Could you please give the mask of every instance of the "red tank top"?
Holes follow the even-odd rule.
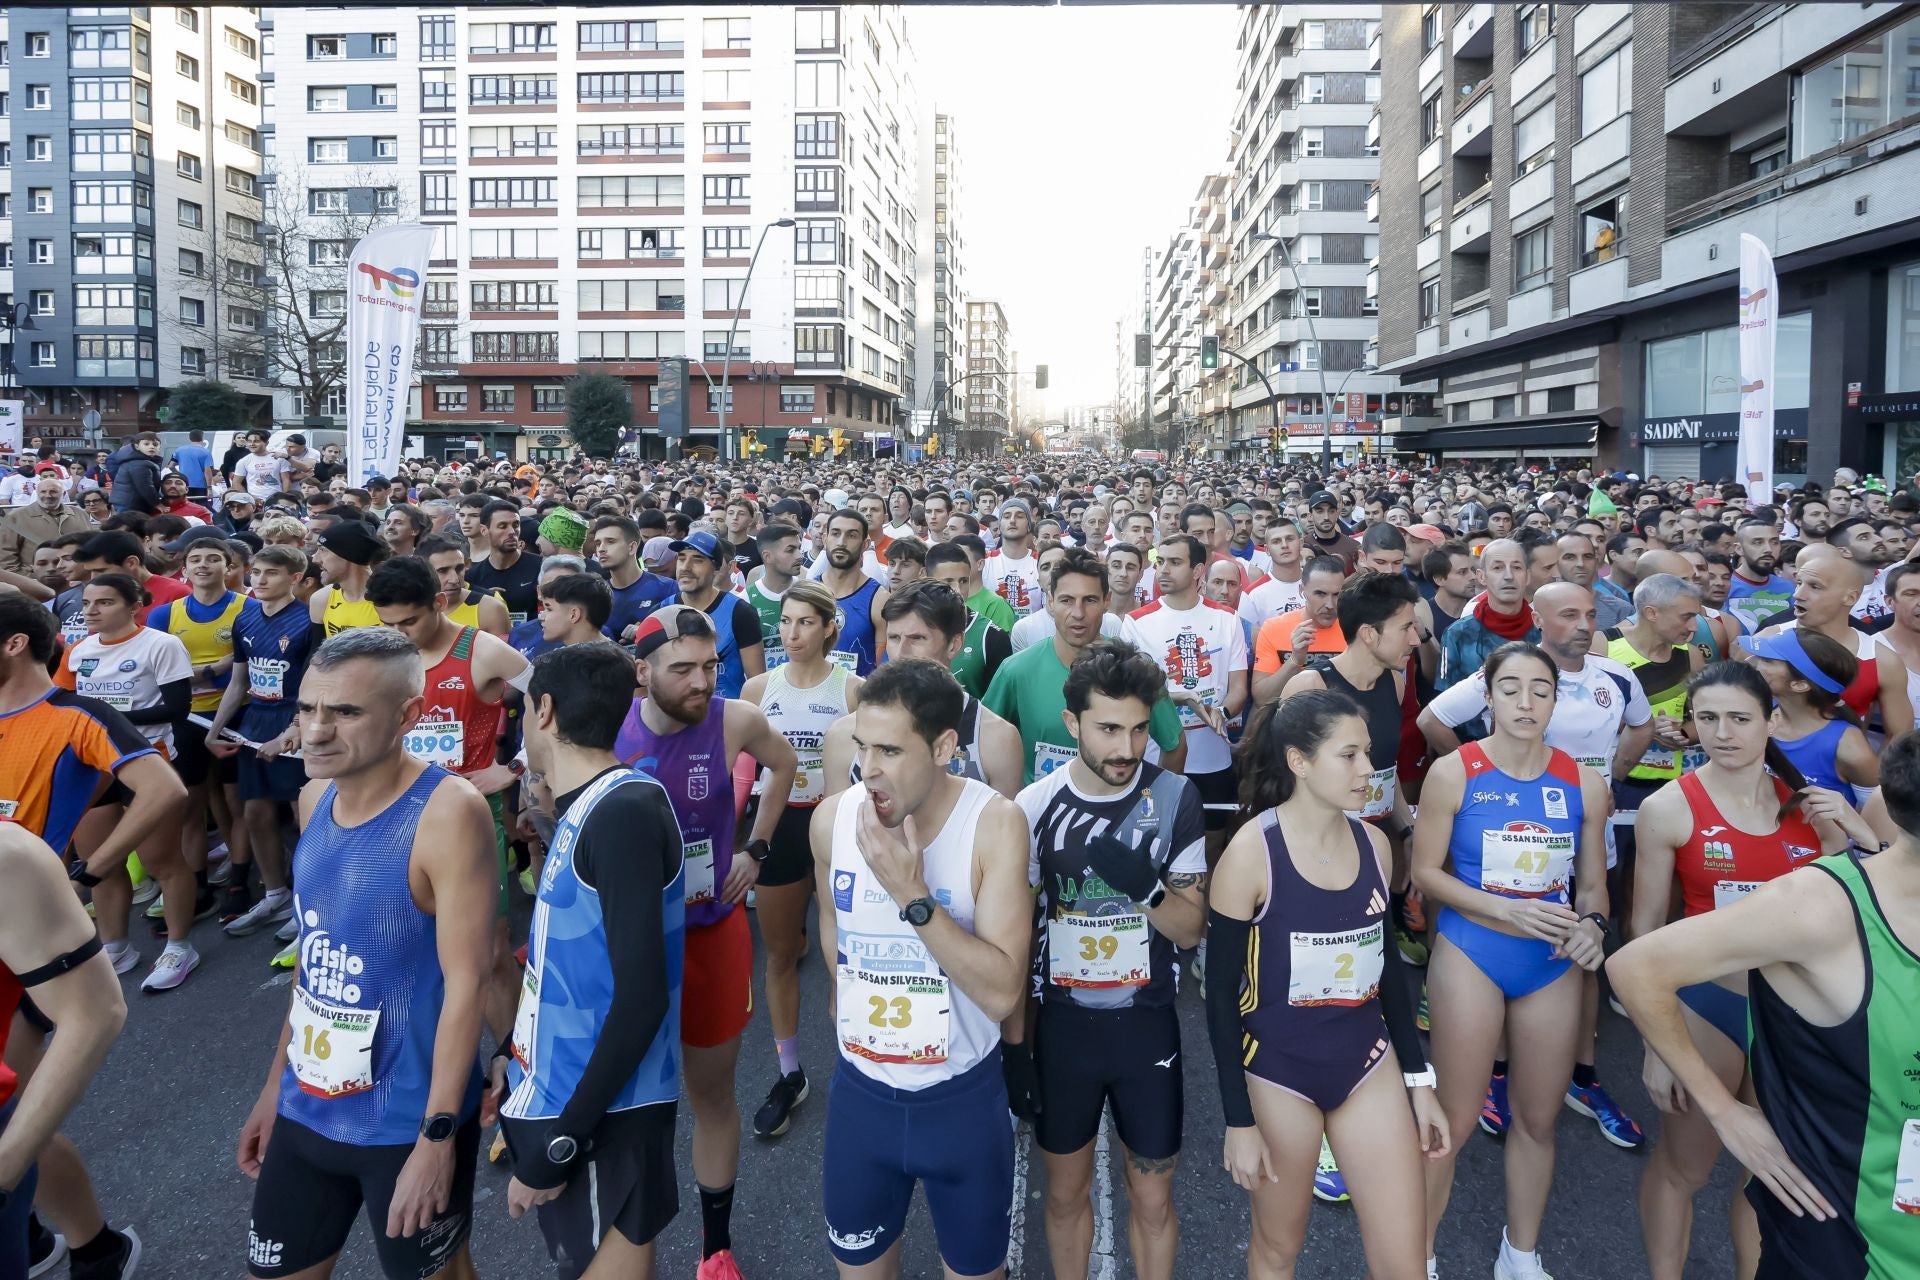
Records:
[[[1859,657],[1860,644],[1855,643],[1855,653],[1859,660],[1859,667],[1855,679],[1841,692],[1840,701],[1848,707],[1865,723],[1877,700],[1880,686],[1877,658],[1877,642],[1868,648],[1869,657]]]
[[[1797,811],[1782,819],[1776,831],[1759,836],[1741,831],[1726,822],[1696,773],[1682,776],[1679,787],[1689,806],[1695,830],[1686,843],[1675,849],[1675,874],[1682,888],[1685,915],[1691,917],[1731,903],[1761,885],[1815,859],[1821,852],[1819,838],[1804,817]],[[1774,786],[1783,802],[1791,793],[1785,783],[1775,777]]]
[[[479,629],[465,626],[447,654],[425,674],[425,707],[413,736],[433,740],[424,751],[409,745],[412,753],[459,774],[470,774],[493,764],[503,702],[488,703],[481,698],[472,668],[472,651]]]
[[[0,963],[0,1054],[4,1054],[14,1015],[25,992],[12,970]],[[0,1108],[10,1102],[17,1089],[17,1076],[13,1070],[0,1059]]]

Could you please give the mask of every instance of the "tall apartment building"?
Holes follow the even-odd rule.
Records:
[[[1232,179],[1228,192],[1229,260],[1225,267],[1232,327],[1227,345],[1268,375],[1293,455],[1320,455],[1326,420],[1333,422],[1333,455],[1346,458],[1383,443],[1375,429],[1379,417],[1399,407],[1388,395],[1392,383],[1371,370],[1376,311],[1366,289],[1368,265],[1378,249],[1366,202],[1380,163],[1366,127],[1381,90],[1381,74],[1370,66],[1368,47],[1382,11],[1378,5],[1245,5],[1239,30],[1237,95],[1231,138]],[[1275,415],[1266,387],[1247,365],[1233,360],[1230,412],[1217,435],[1236,456],[1264,450]],[[1335,406],[1325,415],[1320,393],[1323,382]]]
[[[960,219],[960,195],[963,177],[957,125],[951,113],[934,112],[930,127],[920,129],[919,182],[916,207],[919,263],[914,344],[914,394],[911,407],[921,412],[930,432],[950,441],[966,415],[964,266],[965,242]]]
[[[1756,234],[1773,252],[1780,288],[1775,380],[1775,471],[1780,478],[1825,477],[1838,465],[1906,475],[1920,465],[1920,220],[1912,199],[1920,167],[1920,18],[1903,5],[1704,4],[1436,5],[1389,7],[1382,27],[1380,353],[1387,370],[1436,399],[1434,415],[1400,435],[1442,456],[1598,457],[1642,475],[1730,478],[1739,412],[1737,285],[1740,234]]]
[[[969,299],[965,301],[967,322],[967,388],[961,448],[969,453],[996,452],[1009,440],[1013,425],[1014,366],[1009,359],[1009,334],[1004,310],[997,301]]]
[[[690,446],[717,446],[723,370],[728,378],[728,426],[754,430],[770,449],[787,448],[790,430],[888,435],[914,393],[918,153],[911,49],[899,6],[683,6],[618,11],[599,8],[276,9],[274,147],[283,184],[297,172],[314,219],[384,210],[447,226],[426,283],[421,430],[553,454],[569,452],[563,381],[577,372],[605,372],[629,381],[642,448],[657,455],[660,360],[683,355],[691,362]]]
[[[257,295],[260,155],[260,54],[256,19],[245,7],[90,7],[0,9],[0,301],[11,320],[0,348],[8,397],[26,400],[25,432],[79,443],[84,415],[94,409],[107,436],[160,426],[167,388],[187,379],[213,375],[234,384],[263,414],[267,405]]]
[[[1155,422],[1161,425],[1160,439],[1171,441],[1179,452],[1191,449],[1220,459],[1230,456],[1233,441],[1230,427],[1231,359],[1223,354],[1213,369],[1202,367],[1202,338],[1210,336],[1230,345],[1227,270],[1228,251],[1226,195],[1231,179],[1224,174],[1204,178],[1185,225],[1174,233],[1164,251],[1155,256],[1151,303],[1153,345],[1151,383]]]

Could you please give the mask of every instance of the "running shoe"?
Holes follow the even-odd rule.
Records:
[[[1419,1030],[1430,1033],[1430,1015],[1427,984],[1423,982],[1421,987],[1419,1001],[1416,1013],[1416,1024]]]
[[[1327,1203],[1343,1203],[1349,1200],[1349,1192],[1326,1139],[1323,1135],[1312,1191],[1315,1198]]]
[[[169,990],[179,987],[200,963],[200,955],[189,945],[183,949],[166,948],[157,959],[151,971],[140,987],[144,992],[152,993]]]
[[[537,898],[538,882],[531,867],[519,872],[518,881],[523,892],[530,898]]]
[[[110,961],[116,974],[123,976],[133,970],[141,959],[140,953],[128,944],[120,950],[117,955],[110,955]]]
[[[68,1259],[69,1248],[63,1236],[45,1227],[34,1214],[30,1214],[28,1220],[28,1276],[30,1280],[46,1275]]]
[[[145,917],[150,920],[163,920],[165,906],[164,895],[156,891],[144,913]]]
[[[1479,1126],[1482,1131],[1496,1138],[1503,1138],[1508,1130],[1510,1119],[1507,1090],[1507,1078],[1503,1073],[1491,1076],[1478,1121]]]
[[[502,1127],[497,1127],[495,1135],[489,1148],[487,1157],[490,1164],[497,1164],[506,1154],[507,1150]]]
[[[1396,931],[1395,939],[1401,956],[1407,963],[1418,967],[1425,966],[1429,959],[1429,949],[1421,937],[1409,929],[1402,927]]]
[[[152,903],[159,894],[159,887],[157,881],[149,878],[140,880],[135,886],[132,895],[131,901],[133,905],[142,906]]]
[[[286,921],[275,933],[275,940],[283,944],[295,941],[298,935],[299,927],[298,920],[290,916]]]
[[[227,936],[237,938],[249,936],[264,929],[290,919],[292,912],[291,894],[282,894],[277,897],[270,895],[265,897],[241,914],[227,921],[223,927]]]
[[[216,914],[220,909],[221,902],[220,897],[213,889],[209,888],[200,891],[197,897],[194,918],[196,922],[207,919]]]
[[[115,1251],[103,1259],[90,1263],[83,1263],[76,1257],[69,1258],[71,1280],[130,1280],[135,1274],[142,1255],[142,1246],[139,1238],[132,1228],[110,1230],[117,1239]]]
[[[223,925],[246,915],[253,905],[250,889],[245,884],[229,884],[224,887],[223,900],[220,910],[220,918]]]
[[[1552,1276],[1537,1261],[1530,1267],[1509,1263],[1503,1249],[1496,1257],[1493,1273],[1496,1280],[1553,1280]]]
[[[797,1068],[792,1072],[781,1076],[772,1087],[763,1104],[754,1115],[753,1126],[755,1135],[763,1139],[777,1138],[785,1134],[790,1126],[792,1112],[809,1097],[809,1085],[803,1069]]]
[[[701,1261],[697,1270],[696,1280],[743,1280],[742,1274],[730,1250],[723,1249]]]
[[[1566,1107],[1595,1120],[1606,1140],[1618,1147],[1634,1150],[1644,1144],[1644,1135],[1640,1127],[1622,1110],[1601,1085],[1597,1082],[1585,1088],[1570,1082],[1565,1098]]]
[[[1195,980],[1204,983],[1205,979],[1207,950],[1206,949],[1206,940],[1203,938],[1194,950],[1194,959],[1192,967],[1192,972]]]
[[[233,868],[230,860],[221,860],[216,862],[209,858],[207,881],[209,885],[220,886],[228,884],[233,874]]]
[[[284,948],[273,956],[269,961],[270,967],[288,969],[293,968],[298,958],[299,950],[299,944],[297,940],[287,944]]]

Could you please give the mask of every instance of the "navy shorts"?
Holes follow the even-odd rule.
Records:
[[[924,1187],[939,1251],[945,1265],[960,1276],[985,1275],[1004,1265],[1009,1244],[1014,1155],[1013,1129],[997,1052],[961,1075],[919,1091],[898,1090],[874,1080],[841,1059],[830,1084],[825,1136],[824,1203],[831,1252],[843,1265],[862,1266],[876,1261],[901,1239],[916,1181]]]
[[[249,748],[243,748],[236,757],[238,793],[242,801],[263,799],[294,804],[307,780],[302,761],[283,757],[265,759]]]

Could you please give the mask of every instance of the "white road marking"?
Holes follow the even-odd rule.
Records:
[[[1114,1218],[1108,1125],[1103,1121],[1099,1131],[1096,1149],[1096,1166],[1093,1187],[1095,1220],[1088,1280],[1113,1280],[1116,1274]]]
[[[259,989],[264,991],[289,984],[293,979],[293,973],[289,971],[277,975],[261,985]]]
[[[1006,1269],[1008,1280],[1021,1280],[1023,1260],[1030,1136],[1024,1129],[1016,1129],[1013,1186],[1010,1208],[1010,1231]]]

